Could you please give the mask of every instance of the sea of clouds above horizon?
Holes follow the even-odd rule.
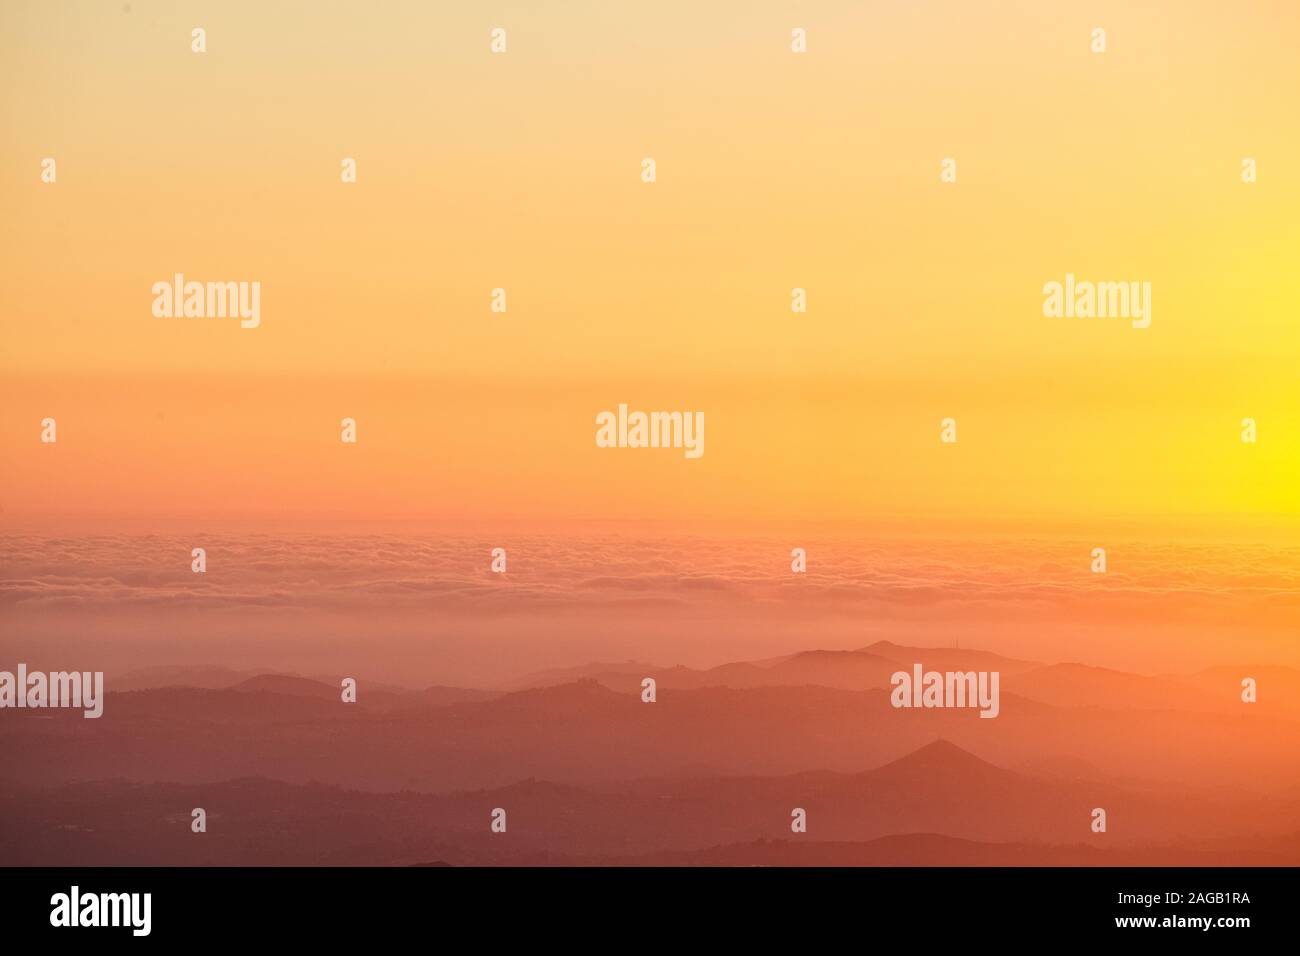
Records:
[[[526,535],[505,540],[474,536],[262,534],[198,536],[103,534],[80,537],[11,534],[0,536],[0,605],[15,609],[104,609],[118,606],[323,607],[456,607],[479,613],[505,613],[550,607],[704,606],[738,601],[851,613],[863,607],[922,606],[957,608],[971,603],[1060,607],[1061,602],[1116,603],[1152,598],[1175,598],[1188,610],[1210,603],[1262,610],[1300,610],[1300,546],[1131,544],[1109,548],[1107,574],[1090,573],[1090,543],[1069,541],[835,540],[798,542],[808,553],[807,574],[792,574],[789,540],[724,538]],[[503,575],[489,570],[494,547],[506,548],[509,566]],[[207,573],[191,571],[191,547],[206,549]]]

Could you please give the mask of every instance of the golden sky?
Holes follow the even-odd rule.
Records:
[[[522,519],[651,517],[668,522],[870,522],[910,515],[934,524],[1128,521],[1190,533],[1201,527],[1293,532],[1300,514],[1300,307],[1297,81],[1292,3],[719,3],[475,5],[302,3],[6,3],[0,10],[2,277],[0,284],[0,503],[7,521],[81,513]],[[706,412],[706,455],[595,448],[595,414],[618,406]],[[246,331],[230,320],[153,318],[151,285],[179,271],[192,279],[261,282],[262,326]],[[1065,276],[1153,284],[1153,324],[1044,318],[1041,286]],[[358,445],[338,441],[341,418],[358,419]],[[790,288],[808,289],[808,313],[790,313]],[[489,53],[489,30],[508,30],[508,53]],[[57,446],[38,441],[44,417],[58,419]],[[942,418],[958,420],[958,444],[939,443]],[[341,158],[357,159],[358,183],[340,183]],[[792,28],[808,30],[808,53],[790,53]],[[507,289],[508,313],[488,311],[494,287]],[[939,182],[942,158],[957,159],[957,183]],[[1241,183],[1242,158],[1257,159],[1259,182]],[[1108,52],[1090,53],[1090,31],[1106,28]],[[1240,442],[1242,418],[1258,421],[1258,443]],[[40,182],[42,158],[57,159],[57,183]],[[190,52],[193,27],[207,30],[207,53]],[[639,181],[645,156],[657,160],[657,183]]]

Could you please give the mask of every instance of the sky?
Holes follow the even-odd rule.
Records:
[[[0,12],[3,103],[0,391],[0,521],[25,528],[201,519],[319,528],[322,522],[455,521],[479,525],[651,521],[664,528],[872,527],[901,522],[919,532],[1126,528],[1166,536],[1290,537],[1300,518],[1296,240],[1300,133],[1289,103],[1298,77],[1286,30],[1300,14],[1288,3],[899,3],[751,3],[387,5],[381,18],[360,4],[7,3]],[[595,415],[626,401],[633,409],[705,412],[706,454],[596,448]],[[262,324],[152,316],[152,284],[179,272],[192,279],[261,282]],[[1152,325],[1044,317],[1042,286],[1065,277],[1152,283]],[[44,417],[58,420],[58,444],[38,441]],[[808,30],[808,53],[790,53],[793,27]],[[494,26],[507,28],[507,53],[488,51]],[[357,419],[357,444],[339,442],[343,417]],[[57,159],[57,183],[40,182],[42,158]],[[790,312],[793,287],[807,289],[808,312]],[[489,311],[492,288],[507,290],[507,313]],[[357,183],[339,181],[343,157],[357,160]],[[1242,158],[1257,159],[1258,182],[1241,182]],[[193,27],[207,30],[207,53],[190,52]],[[957,420],[958,442],[939,442],[945,417]],[[1244,417],[1257,420],[1258,442],[1239,440]],[[1089,51],[1095,26],[1107,29],[1106,53]],[[939,181],[943,158],[957,160],[957,182]],[[642,158],[656,159],[657,182],[640,181]]]

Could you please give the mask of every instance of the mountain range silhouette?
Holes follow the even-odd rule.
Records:
[[[67,711],[15,711],[0,726],[6,760],[0,770],[0,858],[36,862],[481,864],[578,862],[666,864],[844,864],[1098,863],[1147,859],[1296,863],[1300,810],[1300,761],[1289,711],[1231,705],[1233,668],[1183,677],[1148,677],[1076,665],[1013,661],[973,649],[907,648],[879,641],[859,651],[811,652],[705,670],[664,668],[654,704],[639,697],[644,665],[597,665],[529,677],[508,689],[372,687],[360,677],[357,704],[344,704],[329,679],[202,669],[194,677],[221,686],[167,686],[109,689],[103,719],[88,722]],[[967,709],[895,710],[886,685],[863,687],[915,656],[930,669],[1005,667],[1000,716],[988,721]],[[508,811],[507,834],[489,832],[489,813],[498,806]],[[189,809],[207,809],[208,833],[190,834]],[[1098,806],[1108,813],[1107,833],[1092,833],[1091,813]],[[185,684],[184,669],[154,669],[153,678]],[[791,811],[806,810],[807,833],[790,832]],[[1295,678],[1294,672],[1273,668],[1266,687]]]

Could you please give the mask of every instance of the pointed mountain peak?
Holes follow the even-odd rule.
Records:
[[[1008,772],[984,760],[943,738],[939,738],[915,751],[879,768],[872,773],[891,774],[902,772],[966,773],[975,772],[985,773],[990,772],[1004,773]]]

